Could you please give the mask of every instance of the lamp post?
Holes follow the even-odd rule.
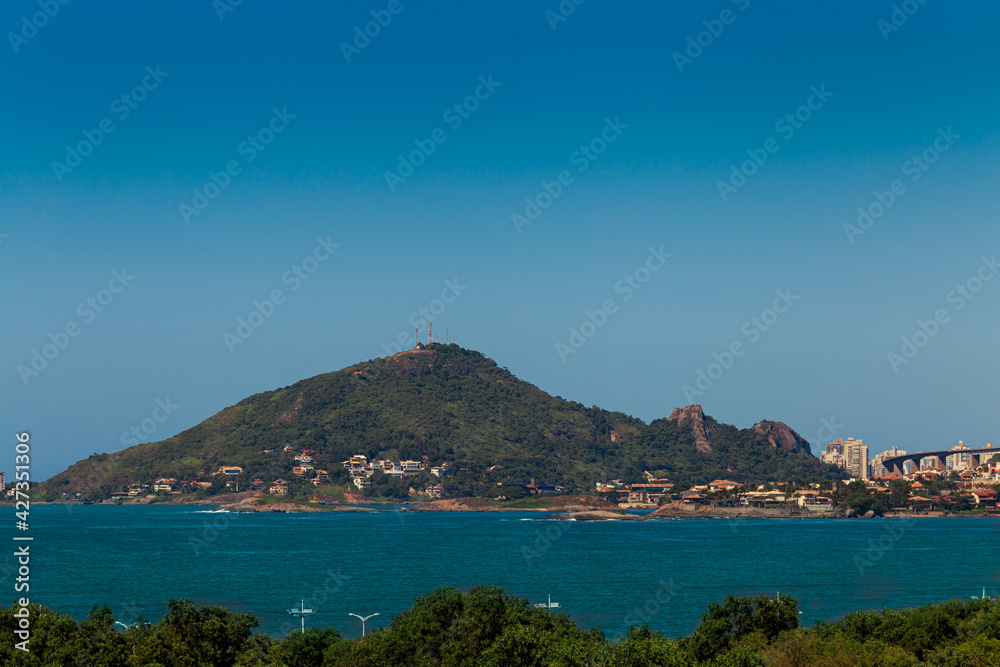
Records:
[[[362,624],[362,638],[365,634],[366,621],[372,617],[380,615],[379,613],[374,613],[367,616],[363,617],[357,614],[349,613],[349,616],[353,616],[361,620]]]
[[[314,613],[312,609],[306,609],[304,606],[304,598],[300,604],[300,608],[296,609],[296,608],[289,609],[287,612],[296,617],[301,617],[301,631],[304,635],[304,626],[305,616],[310,615]]]

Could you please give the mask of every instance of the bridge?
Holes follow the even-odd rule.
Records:
[[[946,450],[932,451],[910,454],[884,459],[882,464],[888,472],[896,472],[901,475],[905,475],[905,462],[911,462],[911,471],[916,472],[920,470],[920,462],[927,458],[937,458],[937,468],[946,469],[946,457],[958,454],[967,454],[971,456],[970,467],[977,467],[983,462],[989,461],[993,455],[1000,454],[1000,448],[980,448],[978,449]],[[988,454],[982,458],[980,454]]]

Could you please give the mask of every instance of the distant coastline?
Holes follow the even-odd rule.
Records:
[[[602,521],[697,520],[720,519],[734,520],[745,519],[854,519],[860,520],[922,518],[989,518],[1000,519],[1000,512],[974,512],[950,513],[939,511],[907,511],[889,512],[879,516],[862,516],[843,511],[790,511],[786,509],[767,509],[736,507],[706,507],[694,511],[681,509],[672,503],[656,508],[613,508],[595,498],[595,503],[587,503],[584,497],[574,498],[575,502],[549,503],[532,507],[507,505],[475,498],[464,498],[406,503],[380,502],[316,504],[290,501],[259,504],[254,502],[259,496],[236,498],[230,496],[186,502],[182,501],[152,502],[144,499],[91,503],[52,502],[36,503],[42,505],[80,505],[139,507],[159,506],[172,507],[198,507],[213,511],[240,513],[306,513],[329,512],[364,513],[397,512],[432,513],[455,513],[468,512],[547,514],[539,520]],[[630,510],[650,510],[647,514],[626,513]]]

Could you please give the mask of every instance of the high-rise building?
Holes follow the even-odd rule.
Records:
[[[876,455],[872,458],[871,469],[871,473],[873,477],[884,477],[888,475],[890,471],[886,469],[883,463],[885,459],[900,456],[905,456],[907,452],[894,447],[889,450],[884,451]]]
[[[839,438],[826,445],[826,452],[822,454],[821,460],[826,463],[831,463],[847,471],[853,478],[866,480],[869,478],[868,459],[868,449],[861,440],[850,438],[846,441]]]
[[[839,438],[830,443],[827,443],[825,452],[821,453],[821,462],[835,465],[841,468],[845,467],[843,452],[843,440]]]
[[[4,494],[6,492],[5,483],[5,473],[1,471],[0,472],[0,495]]]
[[[868,473],[868,447],[864,445],[862,440],[856,440],[849,438],[844,444],[844,454],[846,469],[852,477],[859,479],[867,480],[869,476]]]
[[[955,454],[946,456],[946,466],[949,471],[963,471],[971,466],[971,454]],[[951,451],[959,451],[970,450],[970,447],[964,446],[963,441],[960,440],[958,445],[951,448]]]

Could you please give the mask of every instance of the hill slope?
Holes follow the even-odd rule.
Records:
[[[663,470],[674,482],[709,481],[717,476],[749,481],[791,478],[812,480],[838,478],[838,473],[811,455],[808,443],[783,424],[766,421],[743,431],[703,415],[700,406],[690,406],[649,424],[625,414],[582,405],[553,396],[516,377],[480,353],[451,345],[436,344],[306,379],[283,388],[251,396],[171,438],[85,459],[42,485],[49,498],[83,489],[90,498],[105,497],[132,482],[150,483],[159,476],[212,481],[211,473],[224,464],[244,467],[243,484],[259,476],[267,481],[291,475],[292,456],[280,450],[286,445],[316,451],[314,466],[329,470],[334,483],[347,481],[340,462],[353,455],[449,462],[452,470],[468,468],[466,476],[478,483],[529,479],[591,489],[596,480],[641,481],[643,471]]]

